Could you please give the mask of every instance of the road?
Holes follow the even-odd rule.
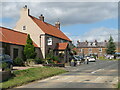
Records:
[[[108,61],[98,60],[95,62],[91,62],[87,65],[88,64],[81,64],[80,66],[74,67],[66,67],[65,69],[69,71],[70,71],[70,72],[56,76],[52,77],[46,79],[33,82],[16,88],[116,88],[116,84],[118,81],[118,61]]]

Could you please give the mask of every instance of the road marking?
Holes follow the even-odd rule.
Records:
[[[99,71],[103,70],[105,69],[99,69],[95,71],[90,72],[92,73],[95,73]]]
[[[102,79],[101,77],[97,77],[99,78],[95,79],[95,81]]]

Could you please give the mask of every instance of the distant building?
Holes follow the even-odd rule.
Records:
[[[93,42],[88,42],[87,40],[84,42],[77,41],[77,48],[74,50],[78,53],[76,54],[89,56],[94,54],[95,55],[99,57],[106,55],[107,43],[109,43],[105,40],[104,42],[99,42],[96,40]],[[116,52],[120,52],[120,43],[116,42],[115,41],[116,48]]]
[[[81,55],[85,55],[89,56],[94,54],[95,55],[99,57],[105,55],[106,53],[106,49],[107,41],[106,40],[103,42],[99,42],[96,40],[93,42],[89,42],[86,40],[85,42],[81,42],[77,41],[77,54]]]

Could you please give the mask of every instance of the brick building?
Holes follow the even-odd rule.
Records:
[[[76,49],[77,53],[77,54],[82,55],[84,55],[89,56],[94,54],[95,55],[99,57],[105,55],[106,53],[106,49],[107,41],[106,40],[103,42],[99,42],[96,40],[93,42],[89,42],[86,40],[85,42],[81,42],[77,41],[77,51]]]

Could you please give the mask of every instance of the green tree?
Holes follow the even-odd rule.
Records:
[[[26,41],[26,44],[24,48],[24,54],[26,59],[34,59],[36,55],[35,50],[35,48],[33,44],[32,39],[31,40],[29,33]]]
[[[113,39],[111,35],[107,45],[106,53],[111,55],[115,54],[116,47],[114,41],[113,43]]]

